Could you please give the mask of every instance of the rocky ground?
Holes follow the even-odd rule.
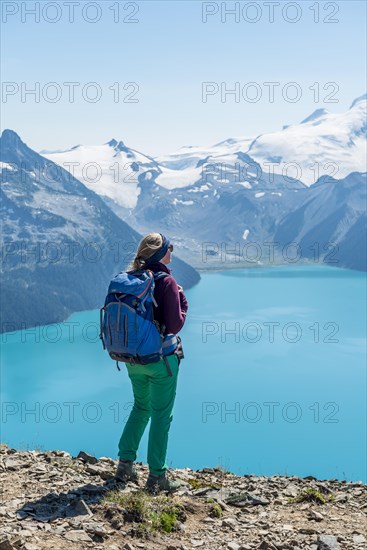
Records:
[[[0,514],[0,550],[78,549],[141,550],[189,550],[196,548],[207,550],[298,550],[335,550],[340,549],[361,550],[367,548],[366,537],[367,486],[361,483],[332,480],[319,480],[313,477],[234,475],[219,468],[206,468],[196,471],[189,468],[170,470],[169,475],[184,482],[182,488],[173,495],[149,496],[143,489],[148,473],[147,466],[137,463],[141,486],[131,483],[117,485],[113,478],[117,462],[107,457],[97,459],[82,452],[76,458],[63,451],[17,451],[2,444],[0,448],[0,471],[1,491]]]

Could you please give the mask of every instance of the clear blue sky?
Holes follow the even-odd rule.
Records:
[[[109,0],[100,1],[100,20],[94,24],[83,19],[82,10],[88,2],[80,0],[75,8],[75,22],[69,22],[69,11],[60,0],[59,14],[50,5],[37,24],[33,16],[22,13],[21,4],[31,9],[37,2],[6,2],[2,5],[11,4],[8,10],[19,8],[18,12],[2,23],[2,80],[31,88],[38,82],[42,91],[48,82],[58,82],[61,98],[56,104],[45,101],[41,94],[39,104],[30,95],[22,103],[20,91],[2,100],[2,127],[14,129],[30,147],[37,149],[64,149],[80,143],[89,144],[104,143],[113,137],[147,154],[154,155],[170,152],[183,145],[212,144],[230,137],[251,136],[280,129],[283,125],[299,122],[316,109],[323,107],[333,112],[341,112],[348,109],[353,99],[366,92],[366,35],[366,3],[362,1],[318,2],[298,1],[300,20],[291,24],[282,17],[285,1],[279,0],[280,5],[274,9],[275,22],[269,22],[269,11],[262,1],[257,1],[259,21],[254,23],[247,22],[241,11],[239,23],[231,16],[221,23],[220,2],[211,2],[210,10],[218,7],[218,13],[208,17],[207,23],[202,22],[203,3],[199,1],[135,1],[139,9],[130,19],[138,19],[137,23],[122,22],[134,9],[128,2]],[[237,104],[231,95],[222,103],[219,93],[209,97],[205,104],[202,100],[202,82],[225,82],[230,89],[239,81],[241,90],[248,82],[257,82],[263,95],[257,103],[251,103],[241,98]],[[113,102],[113,92],[108,88],[116,82],[120,83],[122,98],[134,89],[122,90],[126,82],[138,83],[137,103]],[[82,98],[81,87],[90,82],[97,82],[102,93],[100,101],[90,104]],[[280,89],[289,82],[297,82],[302,92],[302,98],[294,103],[287,102],[282,96]],[[340,89],[333,95],[338,103],[324,103],[326,97],[334,88],[322,89],[327,82],[335,82]],[[75,89],[75,103],[69,103],[68,89],[63,82],[80,82],[80,86]],[[268,89],[263,82],[281,82],[275,91],[275,103],[269,102]],[[120,3],[120,21],[115,23],[111,7]],[[317,81],[321,96],[317,103],[310,88]],[[315,23],[315,13],[310,7],[319,4],[320,22]],[[85,14],[91,20],[98,13],[92,5]],[[295,18],[295,8],[287,8],[286,17]],[[247,12],[248,19],[254,19],[255,12],[253,8]],[[56,23],[47,22],[58,15],[61,19]],[[226,2],[227,8],[233,8],[236,2]],[[325,23],[327,18],[340,20],[334,23]],[[40,1],[42,9],[51,2]],[[46,87],[50,97],[56,91]],[[242,11],[246,2],[239,2]]]

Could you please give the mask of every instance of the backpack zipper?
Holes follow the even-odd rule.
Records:
[[[121,304],[119,301],[118,308],[117,325],[117,329],[119,332],[120,328],[120,314]]]
[[[124,318],[124,323],[125,335],[125,339],[124,344],[127,349],[128,345],[128,328],[127,319],[127,315],[125,315]]]
[[[110,324],[110,320],[109,318],[108,327],[109,329],[110,343],[112,346],[112,337]]]

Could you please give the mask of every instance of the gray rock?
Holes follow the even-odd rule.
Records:
[[[85,462],[92,465],[98,463],[98,459],[95,457],[89,454],[84,452],[85,451],[80,451],[76,458],[81,459]]]
[[[196,489],[191,490],[191,494],[195,496],[199,496],[208,495],[210,492],[210,497],[213,490],[213,489],[209,484],[207,487],[203,487]],[[214,488],[214,492],[216,493],[219,491],[215,489]]]
[[[277,550],[277,548],[272,542],[268,541],[262,541],[260,545],[256,548],[259,550]]]
[[[319,535],[318,540],[318,550],[341,550],[341,549],[336,537],[332,535],[322,534],[324,535]]]
[[[103,479],[105,480],[109,479],[115,475],[111,472],[98,465],[89,465],[89,463],[86,467],[86,472],[87,472],[93,475],[99,476]]]
[[[13,545],[7,537],[0,540],[0,550],[14,550],[15,547]]]
[[[54,529],[53,528],[53,533],[57,535],[63,535],[65,533],[66,529],[63,527],[59,526]]]
[[[65,539],[75,542],[83,541],[88,542],[92,542],[92,538],[83,530],[72,530],[70,531],[65,533],[64,536]]]
[[[107,531],[103,524],[101,523],[90,523],[86,524],[83,524],[84,528],[84,530],[90,534],[95,535],[102,537],[106,537],[107,535]]]
[[[255,495],[251,495],[250,493],[241,493],[243,494],[232,495],[224,499],[225,503],[229,504],[233,506],[240,507],[251,505],[267,505],[270,503],[269,500],[259,497]]]
[[[353,536],[353,543],[356,544],[361,544],[365,542],[366,540],[365,536],[362,534],[356,534],[354,535]]]
[[[298,495],[299,491],[298,486],[293,483],[291,483],[287,485],[284,490],[284,495],[292,497],[296,497]]]
[[[229,517],[229,518],[222,519],[221,526],[226,527],[234,528],[235,527],[238,525],[237,520],[233,518]]]
[[[347,502],[349,496],[343,493],[338,493],[335,497],[334,502],[338,502],[342,503]]]
[[[45,464],[39,463],[41,464],[38,464],[31,470],[39,473],[45,473],[49,470],[47,470],[47,466]]]
[[[74,501],[68,505],[65,509],[64,513],[66,517],[71,517],[81,515],[87,515],[91,516],[93,515],[89,507],[83,499],[79,499],[79,500]]]
[[[316,511],[311,509],[312,510],[309,510],[308,518],[311,520],[315,520],[315,521],[319,522],[324,520],[324,516],[320,513]]]
[[[300,528],[299,530],[299,533],[309,535],[316,534],[317,532],[314,528],[308,527],[304,528]]]
[[[217,501],[225,501],[226,498],[234,494],[234,490],[227,487],[221,487],[220,489],[209,487],[205,487],[205,488],[192,491],[192,495],[193,494],[197,496],[201,496],[205,494],[206,497],[211,498],[212,498]],[[203,491],[199,493],[195,491]]]
[[[100,457],[98,460],[99,463],[106,463],[115,468],[117,467],[117,460],[115,460],[109,457]]]
[[[5,468],[8,470],[12,470],[14,471],[20,469],[23,465],[21,461],[13,458],[6,458],[4,461]]]

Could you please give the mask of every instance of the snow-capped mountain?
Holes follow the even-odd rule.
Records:
[[[124,145],[122,141],[118,142],[114,139],[106,144],[98,146],[83,146],[79,145],[61,153],[50,153],[44,156],[67,170],[90,189],[99,194],[108,205],[122,218],[133,224],[134,210],[141,207],[139,196],[146,189],[161,189],[163,194],[167,191],[178,194],[188,192],[197,193],[196,198],[207,196],[206,192],[212,184],[219,188],[232,184],[239,188],[253,189],[253,194],[266,191],[280,191],[284,189],[301,189],[305,185],[298,180],[263,172],[260,165],[245,153],[239,150],[234,153],[228,152],[239,148],[239,142],[229,139],[215,145],[211,148],[184,147],[174,154],[164,157],[160,157],[159,162]],[[252,140],[243,139],[240,143],[249,145]],[[177,201],[181,200],[178,196]]]
[[[110,199],[126,210],[124,214],[128,214],[128,210],[135,207],[139,192],[138,183],[138,175],[149,170],[160,172],[158,165],[152,158],[126,146],[123,142],[112,139],[108,143],[101,145],[94,145],[90,146],[78,145],[66,151],[44,153],[45,157],[59,165],[69,172],[91,190],[105,198]]]
[[[355,171],[364,172],[366,168],[366,116],[367,96],[363,95],[353,101],[346,113],[333,114],[323,108],[317,109],[298,124],[285,125],[281,131],[254,136],[230,138],[210,146],[185,146],[170,154],[153,157],[139,152],[114,139],[103,145],[78,145],[66,151],[45,153],[44,156],[68,170],[88,187],[120,207],[124,215],[129,215],[129,211],[136,207],[140,191],[138,183],[143,173],[145,182],[149,177],[162,187],[170,190],[182,188],[201,182],[214,181],[224,185],[231,182],[241,186],[249,186],[248,174],[254,174],[255,168],[258,179],[271,180],[272,173],[279,175],[278,184],[289,186],[289,176],[308,186],[314,184],[321,176],[326,175],[338,180]]]
[[[299,195],[308,190],[306,186],[296,180],[288,182],[288,188],[280,176],[275,176],[273,182],[256,176],[256,164],[244,155],[241,162],[250,162],[255,173],[248,173],[245,186],[229,179],[225,185],[217,181],[216,174],[208,173],[205,183],[201,181],[178,189],[168,189],[142,174],[139,179],[140,192],[136,206],[129,219],[129,223],[140,232],[145,232],[148,227],[158,227],[160,231],[166,231],[179,245],[181,257],[197,268],[208,268],[217,263],[224,268],[237,260],[232,258],[232,254],[228,252],[225,261],[214,257],[203,259],[203,249],[206,243],[226,243],[227,249],[232,249],[235,243],[242,245],[255,240],[266,239],[273,233],[276,221],[298,205],[300,200]]]
[[[210,147],[183,148],[170,156],[156,156],[155,161],[162,167],[162,172],[155,181],[165,187],[179,187],[196,182],[205,175],[208,167],[215,171],[217,180],[226,184],[225,169],[238,173],[238,184],[247,181],[242,169],[241,155],[246,154],[260,165],[262,177],[266,177],[272,171],[280,175],[285,174],[301,181],[308,186],[314,184],[321,176],[326,175],[341,179],[355,171],[365,172],[366,168],[366,134],[367,130],[366,117],[367,98],[366,94],[354,100],[347,112],[338,114],[329,113],[326,109],[317,109],[298,124],[286,125],[278,132],[266,133],[256,137],[231,138]]]
[[[296,162],[300,170],[297,175],[296,171],[289,170],[290,175],[297,177],[308,185],[312,185],[323,175],[331,176],[338,180],[355,171],[364,172],[366,168],[366,145],[367,123],[366,116],[367,96],[365,94],[353,101],[348,111],[338,114],[329,113],[326,109],[318,109],[299,124],[290,125],[278,132],[262,135],[256,138],[246,152],[263,166],[265,162],[280,163],[276,171],[280,174],[287,164]]]
[[[310,188],[294,181],[290,188],[278,187],[279,191],[274,191],[267,181],[253,179],[249,188],[230,183],[225,186],[215,182],[190,186],[176,190],[167,190],[151,181],[142,183],[138,203],[129,221],[141,233],[151,226],[158,227],[159,231],[167,232],[179,245],[181,257],[199,269],[236,267],[277,263],[290,263],[294,254],[299,256],[297,261],[313,261],[315,257],[315,246],[320,248],[317,252],[317,261],[355,269],[366,270],[366,248],[362,230],[366,225],[366,174],[353,173],[342,180],[323,177]],[[290,246],[290,261],[285,253]],[[295,251],[294,242],[299,248]]]
[[[110,279],[127,265],[141,238],[139,234],[111,211],[99,195],[90,190],[66,171],[29,148],[16,133],[5,129],[0,140],[1,209],[2,223],[2,278],[1,293],[2,315],[1,331],[9,331],[64,320],[72,312],[100,307],[103,303]],[[186,289],[196,283],[200,277],[198,273],[175,256],[172,263],[175,276]]]
[[[366,172],[366,94],[354,100],[346,113],[333,114],[323,109],[317,109],[298,124],[284,126],[282,130],[256,137],[230,138],[210,146],[186,146],[171,154],[152,158],[135,152],[124,145],[120,149],[115,139],[103,146],[78,146],[61,154],[50,154],[46,156],[67,167],[70,162],[98,164],[102,167],[100,181],[94,183],[84,176],[83,182],[98,193],[115,213],[140,232],[148,231],[153,227],[160,231],[167,231],[181,246],[181,257],[199,268],[209,267],[202,259],[203,242],[237,243],[272,240],[282,219],[296,211],[299,227],[313,225],[318,239],[325,240],[322,232],[326,226],[320,223],[315,212],[308,221],[304,219],[301,207],[307,199],[318,202],[311,190],[329,182],[328,193],[333,194],[333,188],[340,184],[342,189],[349,174]],[[349,212],[356,190],[355,186],[347,195],[336,195],[341,205],[330,199],[326,206],[327,216],[335,217],[336,228],[334,237],[337,241],[342,238],[341,227],[347,227],[353,234],[354,218]],[[122,166],[128,161],[136,162],[135,181],[115,183],[110,166]],[[285,162],[297,165],[299,178],[290,178],[294,170],[284,171]],[[226,254],[226,266],[230,264],[230,255]],[[346,260],[343,265],[353,265]],[[363,180],[354,175],[361,184]],[[218,267],[224,264],[218,260]],[[214,253],[212,260],[218,259]]]
[[[183,146],[177,151],[168,155],[160,156],[155,158],[161,169],[156,179],[158,184],[168,189],[172,189],[178,187],[183,187],[198,182],[204,178],[207,172],[211,170],[221,175],[225,181],[224,172],[224,166],[221,174],[220,171],[219,158],[225,154],[232,154],[248,148],[253,140],[252,138],[240,138],[236,140],[230,138],[214,145],[202,147],[198,146]],[[239,143],[241,143],[241,147],[239,149]],[[212,157],[216,161],[211,161]],[[209,166],[211,162],[213,166]],[[214,166],[216,162],[218,166]]]

